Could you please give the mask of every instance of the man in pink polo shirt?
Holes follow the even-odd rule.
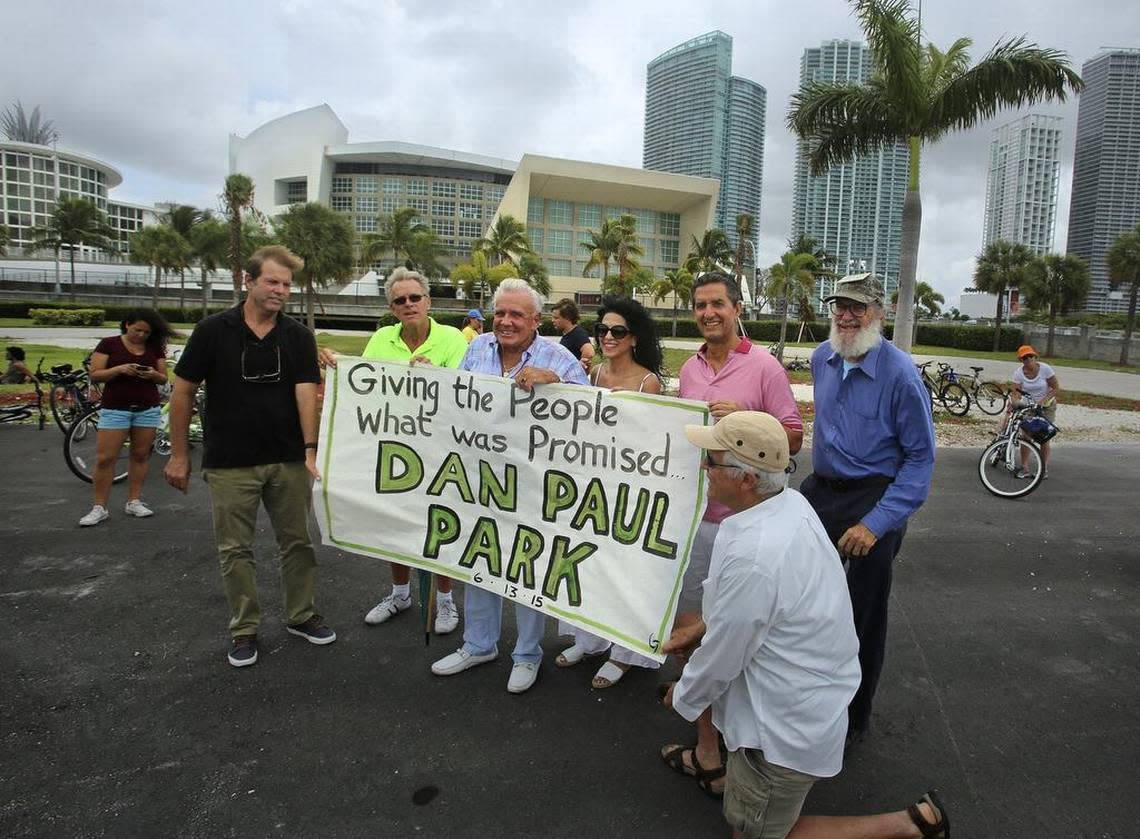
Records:
[[[741,296],[736,279],[726,273],[708,272],[695,279],[691,299],[695,320],[706,343],[681,367],[679,397],[706,401],[716,421],[735,411],[761,411],[776,417],[788,435],[790,452],[795,455],[802,445],[803,423],[784,368],[767,350],[740,336]],[[703,584],[708,574],[713,545],[720,522],[732,513],[726,506],[709,499],[693,543],[679,601],[676,626],[699,622]],[[706,791],[718,798],[722,792],[724,768],[709,708],[697,720],[698,741],[695,749],[669,745],[662,750],[662,757],[676,770],[696,777]]]

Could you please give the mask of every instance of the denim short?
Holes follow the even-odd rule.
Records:
[[[124,410],[104,408],[100,410],[100,415],[98,425],[98,430],[126,430],[132,428],[158,428],[161,423],[161,410],[159,406],[137,410]]]

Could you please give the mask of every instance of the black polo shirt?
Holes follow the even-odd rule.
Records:
[[[577,360],[581,361],[582,347],[590,342],[590,338],[586,331],[579,325],[575,323],[574,327],[561,338],[560,343],[574,355]]]
[[[295,384],[320,382],[315,338],[304,326],[284,313],[278,315],[275,327],[261,340],[245,325],[240,305],[206,318],[196,326],[174,371],[181,378],[206,385],[205,445],[204,468],[233,468],[304,460],[305,452],[295,394]]]

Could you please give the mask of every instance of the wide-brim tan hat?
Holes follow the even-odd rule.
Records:
[[[741,461],[764,471],[773,472],[783,472],[788,468],[790,458],[788,438],[785,430],[776,418],[764,412],[738,411],[729,414],[712,426],[685,425],[684,429],[687,439],[696,446],[709,451],[728,451]]]

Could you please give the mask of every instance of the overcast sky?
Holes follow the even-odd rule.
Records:
[[[734,38],[733,73],[763,84],[769,96],[760,230],[762,266],[777,260],[790,231],[794,143],[783,122],[804,48],[834,38],[860,38],[859,28],[843,0],[677,2],[673,0],[579,1],[574,3],[435,0],[299,0],[177,3],[116,0],[20,2],[17,16],[11,2],[0,57],[0,107],[21,99],[27,108],[39,104],[61,133],[60,147],[85,152],[115,165],[125,176],[114,197],[145,203],[167,200],[214,207],[227,169],[227,138],[231,132],[244,136],[270,118],[328,102],[349,129],[349,142],[401,140],[514,159],[531,153],[632,166],[641,165],[645,66],[657,54],[698,34],[719,28]],[[927,0],[923,6],[923,37],[946,49],[957,37],[972,37],[975,60],[1003,36],[1018,35],[1067,52],[1077,70],[1103,47],[1140,47],[1140,17],[1132,0]],[[1016,116],[1010,112],[968,133],[953,135],[924,152],[922,179],[924,212],[918,275],[954,301],[969,279],[981,241],[988,143],[993,127]],[[1065,135],[1056,242],[1063,250],[1066,236],[1076,102],[1037,108],[1064,116]]]

